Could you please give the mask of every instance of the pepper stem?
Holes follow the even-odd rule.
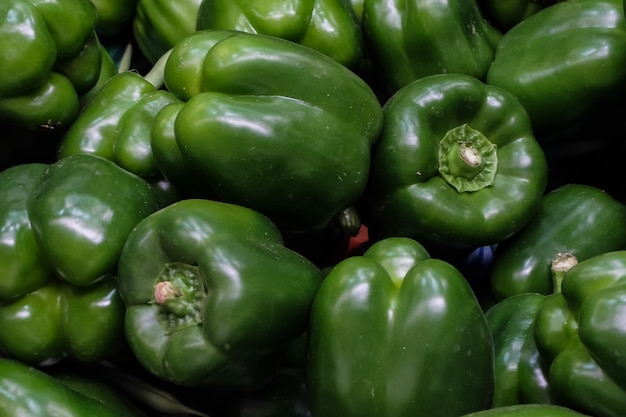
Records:
[[[551,268],[553,284],[553,293],[560,293],[562,288],[562,284],[564,277],[568,271],[578,263],[578,259],[574,255],[570,253],[557,253],[551,264]]]
[[[440,143],[439,150],[439,173],[446,181],[460,192],[466,192],[477,191],[493,184],[497,168],[497,162],[496,145],[492,143],[480,132],[472,128],[466,123],[448,131]]]
[[[200,276],[199,267],[177,262],[165,264],[163,269],[157,278],[154,288],[154,304],[159,307],[159,317],[165,321],[172,331],[178,328],[200,323],[201,319],[202,304],[206,296],[206,292]]]

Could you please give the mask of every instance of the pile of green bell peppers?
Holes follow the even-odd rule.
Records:
[[[222,417],[423,417],[619,417],[626,414],[624,309],[626,305],[626,196],[617,185],[626,144],[620,137],[626,81],[626,21],[624,0],[413,0],[406,2],[383,0],[180,0],[4,0],[0,5],[0,127],[8,140],[2,140],[0,192],[0,414],[38,416],[54,407],[67,415],[144,415],[136,408],[125,411],[104,404],[105,391],[87,392],[93,382],[52,372],[66,362],[96,373],[95,364],[144,377],[202,407],[149,410],[157,417],[185,412]],[[110,46],[124,46],[123,62],[114,61]]]

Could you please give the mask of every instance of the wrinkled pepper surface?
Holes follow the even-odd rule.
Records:
[[[124,344],[123,326],[125,307],[118,291],[115,277],[118,257],[127,236],[139,220],[156,209],[151,189],[148,184],[109,161],[95,156],[77,156],[62,159],[53,164],[19,164],[0,173],[0,195],[4,203],[0,212],[0,258],[4,271],[0,289],[0,349],[10,356],[32,364],[52,364],[68,356],[83,361],[101,360],[118,351]]]
[[[354,68],[359,62],[362,56],[364,47],[361,27],[350,2],[345,0],[293,0],[278,2],[269,2],[265,0],[247,1],[217,0],[202,0],[198,12],[197,30],[212,29],[238,30],[250,33],[258,33],[283,38],[310,47],[327,55],[350,68]]]
[[[282,229],[290,231],[318,231],[327,226],[335,216],[356,202],[365,188],[370,167],[370,150],[382,127],[382,110],[379,101],[366,83],[343,65],[318,51],[281,38],[244,32],[207,29],[196,32],[174,47],[165,65],[165,86],[185,104],[169,107],[164,114],[170,121],[162,121],[160,111],[155,124],[173,126],[173,136],[153,138],[153,155],[181,155],[160,166],[161,172],[176,186],[175,177],[191,170],[191,178],[178,181],[196,188],[195,197],[208,197],[252,208],[266,215]],[[178,152],[154,150],[169,143]]]
[[[487,83],[506,89],[517,96],[528,112],[537,135],[544,144],[553,144],[552,133],[585,123],[611,109],[621,101],[621,93],[626,86],[626,23],[624,16],[623,0],[576,0],[564,1],[538,11],[507,32],[499,43],[487,74]],[[602,140],[601,136],[587,141]]]
[[[161,209],[140,222],[127,239],[120,258],[118,273],[120,291],[126,305],[126,334],[129,345],[142,365],[156,376],[176,384],[190,386],[231,384],[233,368],[245,375],[255,368],[266,371],[258,375],[257,384],[267,382],[277,369],[278,361],[267,356],[282,349],[305,330],[311,303],[321,281],[321,271],[307,259],[284,246],[278,228],[264,216],[248,208],[210,200],[191,199],[181,200]],[[241,376],[236,375],[235,381],[245,382]]]
[[[519,293],[533,292],[550,295],[553,291],[551,264],[558,253],[572,253],[580,261],[608,251],[626,249],[626,206],[609,194],[596,187],[582,184],[566,184],[551,191],[542,198],[538,212],[526,226],[512,237],[502,242],[497,246],[489,274],[490,285],[495,299],[503,299]]]
[[[3,63],[0,69],[0,122],[30,130],[43,131],[66,128],[73,122],[80,109],[79,98],[95,86],[99,78],[103,51],[96,34],[97,12],[91,0],[7,0],[0,3],[0,40],[4,46],[0,54]]]
[[[361,256],[354,256],[341,261],[324,278],[313,304],[308,333],[308,353],[306,373],[310,410],[314,417],[347,417],[384,416],[388,417],[433,416],[450,417],[489,408],[493,391],[493,344],[485,316],[470,286],[462,274],[449,263],[431,257],[422,245],[410,238],[386,238],[375,243]]]
[[[505,90],[488,85],[473,77],[461,74],[439,74],[422,78],[400,89],[384,106],[385,123],[379,139],[372,149],[372,164],[368,188],[363,200],[369,217],[365,222],[373,239],[395,236],[408,236],[429,247],[468,249],[497,243],[519,231],[536,213],[547,183],[547,162],[543,151],[535,139],[527,114],[516,98]]]
[[[371,58],[384,78],[387,92],[391,94],[407,84],[424,76],[443,73],[457,73],[466,74],[484,80],[493,58],[496,45],[502,34],[484,19],[476,0],[413,0],[409,1],[389,0],[365,0],[363,4],[363,31]]]

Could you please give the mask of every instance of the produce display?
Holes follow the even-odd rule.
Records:
[[[626,417],[626,189],[622,183],[626,102],[626,0],[83,0],[1,0],[0,5],[0,303],[0,417],[185,417]]]

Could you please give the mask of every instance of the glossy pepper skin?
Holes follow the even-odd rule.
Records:
[[[52,164],[21,164],[0,172],[0,195],[4,203],[0,212],[0,260],[3,266],[3,275],[0,285],[0,351],[29,364],[40,365],[56,363],[67,357],[86,362],[102,360],[117,352],[125,345],[123,327],[125,309],[114,278],[119,252],[134,218],[144,214],[147,206],[151,209],[147,185],[106,160],[94,157],[71,158]]]
[[[270,36],[240,32],[208,29],[196,32],[174,47],[165,65],[165,84],[172,93],[185,102],[183,106],[168,109],[168,117],[172,117],[175,140],[185,166],[173,163],[170,170],[162,169],[164,176],[171,179],[182,170],[192,170],[193,176],[184,182],[197,186],[196,196],[210,196],[215,199],[246,206],[263,213],[283,230],[299,232],[319,231],[328,225],[336,215],[356,202],[365,189],[370,165],[370,150],[382,127],[382,109],[377,97],[364,81],[344,66],[318,51],[287,40]],[[155,154],[173,154],[154,150]]]
[[[361,27],[350,2],[345,0],[293,0],[278,2],[268,2],[264,0],[251,1],[203,0],[199,6],[196,30],[213,29],[238,30],[250,33],[258,33],[283,38],[310,47],[323,53],[350,68],[354,68],[362,56],[364,47]]]
[[[175,1],[165,0],[138,0],[135,14],[132,24],[133,36],[140,50],[149,62],[154,63],[177,43],[189,35],[196,31],[196,23],[198,15],[198,10],[202,0],[179,0]]]
[[[581,261],[608,251],[626,249],[626,206],[607,193],[596,187],[582,184],[567,184],[550,191],[542,199],[539,210],[530,222],[521,230],[509,239],[500,243],[496,249],[489,277],[491,288],[495,298],[499,300],[521,293],[532,292],[550,295],[553,291],[553,282],[550,268],[552,262],[558,253],[571,253]]]
[[[384,106],[385,123],[379,139],[372,149],[372,162],[369,184],[363,200],[369,218],[365,221],[373,239],[395,236],[411,237],[430,248],[437,246],[445,248],[468,249],[494,244],[512,235],[524,226],[536,212],[547,183],[547,163],[543,151],[535,139],[528,116],[516,98],[506,91],[486,84],[471,76],[460,74],[439,74],[422,78],[402,88]]]
[[[388,238],[374,243],[363,255],[347,258],[335,266],[324,279],[313,304],[308,333],[308,352],[306,374],[311,416],[338,417],[369,416],[403,417],[408,416],[456,416],[490,407],[493,388],[493,346],[486,318],[471,288],[461,273],[447,262],[432,258],[421,244],[409,238]]]
[[[464,415],[460,417],[587,417],[587,416],[569,408],[557,405],[543,404],[521,404],[523,405],[504,406],[481,411]]]
[[[565,128],[587,122],[609,110],[621,100],[621,93],[626,85],[626,73],[622,70],[626,65],[626,24],[622,0],[576,0],[561,2],[537,12],[506,33],[497,47],[494,59],[487,74],[487,83],[506,89],[517,96],[528,112],[537,135],[544,144],[551,144],[551,134]]]
[[[67,282],[80,286],[90,285],[102,278],[115,273],[119,256],[126,239],[133,228],[144,218],[157,209],[156,197],[147,182],[103,158],[92,155],[73,155],[60,159],[48,167],[28,201],[28,217],[38,243],[56,274]]]
[[[489,308],[486,315],[489,326],[494,342],[495,362],[494,393],[491,407],[502,407],[520,404],[546,404],[553,403],[548,382],[548,370],[545,362],[539,353],[534,337],[534,325],[538,310],[543,306],[547,299],[546,295],[534,293],[525,293],[506,298]]]
[[[182,102],[168,91],[159,88],[159,81],[153,78],[154,72],[141,77],[137,72],[126,71],[109,78],[91,99],[63,137],[58,150],[58,157],[83,154],[97,155],[110,160],[132,173],[146,179],[161,177],[160,171],[152,153],[150,132],[156,115],[164,105]]]
[[[305,330],[311,303],[321,280],[321,271],[307,259],[285,247],[278,229],[266,217],[248,208],[210,200],[191,199],[179,201],[159,210],[137,225],[126,241],[120,260],[118,272],[120,291],[127,307],[126,320],[126,334],[129,345],[142,365],[156,376],[173,383],[188,386],[219,385],[224,382],[224,371],[243,362],[259,363],[274,372],[277,363],[264,357],[281,349]]]
[[[626,338],[624,327],[626,299],[626,251],[620,250],[603,253],[579,262],[573,254],[564,254],[553,263],[554,292],[538,311],[535,322],[534,335],[538,349],[549,367],[549,383],[556,402],[597,417],[617,417],[623,415],[626,405],[625,355],[623,348]]]
[[[95,362],[113,357],[125,347],[124,326],[125,307],[118,290],[116,280],[111,276],[87,287],[80,287],[54,279],[25,295],[0,304],[0,350],[9,356],[25,363],[37,366],[47,366],[69,359],[85,363]]]
[[[0,122],[42,132],[70,126],[77,115],[80,107],[79,98],[95,85],[99,77],[101,56],[99,42],[95,33],[97,18],[96,9],[90,0],[7,0],[0,3],[0,39],[5,46],[0,54],[3,64],[0,70]]]
[[[76,391],[50,375],[41,370],[18,361],[6,358],[0,358],[0,415],[7,416],[17,416],[44,417],[60,415],[71,417],[87,416],[100,417],[120,417],[120,410],[109,406],[95,399]],[[123,415],[129,417],[144,417],[140,412],[132,413],[129,408]]]
[[[483,80],[493,59],[495,48],[502,34],[485,20],[475,0],[413,0],[409,1],[387,0],[365,0],[363,4],[363,31],[371,57],[384,78],[388,93],[393,93],[410,82],[428,75],[444,73],[458,73],[470,75]]]

